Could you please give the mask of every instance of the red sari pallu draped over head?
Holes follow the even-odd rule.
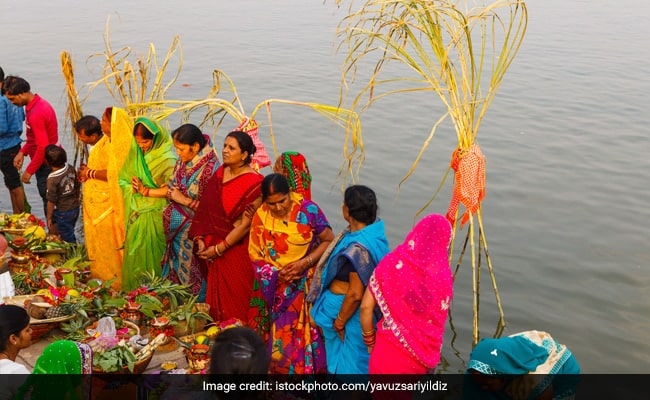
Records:
[[[223,183],[224,167],[220,166],[208,183],[201,197],[198,209],[192,221],[189,233],[190,238],[203,236],[206,246],[213,246],[222,241],[238,222],[247,205],[253,203],[261,194],[260,186],[262,178],[260,174],[253,172],[241,174]],[[252,265],[248,255],[248,236],[233,244],[222,256],[203,261],[206,267],[207,285],[206,301],[210,306],[210,315],[217,321],[236,318],[246,322],[253,287],[254,275]]]

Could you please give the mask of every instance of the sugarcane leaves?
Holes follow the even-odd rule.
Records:
[[[436,93],[447,109],[457,134],[460,148],[467,149],[474,142],[480,124],[499,87],[504,75],[521,46],[527,25],[527,10],[523,0],[498,0],[483,7],[466,4],[466,11],[456,2],[449,1],[365,0],[358,10],[353,10],[339,23],[338,32],[341,42],[338,48],[347,52],[343,67],[342,85],[348,88],[369,60],[374,63],[374,68],[353,101],[352,110],[364,110],[385,95],[415,91],[431,91]],[[407,67],[406,72],[410,75],[381,77],[388,73],[387,64],[395,61]]]
[[[476,141],[479,126],[495,96],[506,72],[520,49],[527,27],[528,15],[525,0],[496,0],[485,5],[468,1],[382,0],[362,0],[360,7],[353,8],[351,0],[348,14],[340,23],[337,30],[341,42],[338,48],[347,52],[343,63],[341,86],[347,89],[357,80],[362,81],[358,92],[354,94],[351,110],[363,112],[378,100],[387,95],[419,91],[434,92],[446,108],[446,113],[436,121],[407,173],[400,182],[400,186],[413,174],[441,121],[448,115],[456,134],[458,145],[452,152],[452,165],[460,164],[458,154],[480,154],[479,158],[484,159]],[[506,325],[487,247],[480,205],[481,195],[477,203],[468,204],[460,200],[467,210],[460,226],[469,220],[468,238],[473,274],[473,342],[478,342],[478,301],[480,268],[483,251],[495,294],[500,316],[496,335]],[[478,187],[472,188],[484,194],[484,161],[471,171],[477,176],[476,182],[466,181]],[[450,163],[445,163],[446,172],[431,198],[417,213],[422,213],[440,191],[450,171]],[[459,169],[454,167],[454,190],[460,191]],[[401,64],[406,72],[395,74],[389,64]],[[450,209],[447,214],[451,221],[456,221],[457,213]],[[454,239],[458,224],[452,224]],[[368,65],[375,67],[362,74]],[[454,248],[452,239],[451,253]]]

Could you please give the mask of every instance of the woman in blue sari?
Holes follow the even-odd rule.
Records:
[[[199,261],[193,252],[193,241],[187,237],[192,219],[198,207],[201,196],[209,180],[219,165],[219,160],[210,140],[209,136],[203,134],[197,126],[188,123],[181,126],[172,132],[173,143],[179,157],[174,168],[167,190],[166,197],[169,203],[163,211],[163,223],[166,235],[167,245],[162,264],[162,276],[174,282],[188,286],[192,294],[198,296],[198,302],[204,302],[206,285],[200,269]]]
[[[321,260],[318,265],[313,283],[306,301],[315,302],[310,314],[318,326],[322,329],[325,342],[328,372],[338,374],[367,374],[369,354],[363,339],[363,334],[360,323],[359,308],[362,297],[375,266],[389,250],[383,222],[377,218],[378,205],[374,190],[362,185],[352,185],[345,190],[342,214],[349,225],[335,240]]]
[[[574,398],[580,374],[580,368],[574,356],[566,346],[559,343],[547,333],[533,330],[519,333],[507,337],[482,339],[471,352],[463,387],[463,399],[552,399],[557,400]]]

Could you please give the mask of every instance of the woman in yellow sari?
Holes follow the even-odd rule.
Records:
[[[287,180],[282,174],[270,174],[263,179],[261,186],[263,203],[254,216],[251,224],[249,246],[249,254],[253,264],[259,289],[252,300],[253,313],[251,323],[267,342],[271,358],[270,373],[297,374],[326,372],[326,359],[322,335],[317,326],[311,324],[309,313],[311,305],[305,301],[305,296],[311,282],[316,264],[334,236],[325,215],[317,204],[290,190]]]
[[[87,165],[82,165],[78,173],[80,181],[84,182],[83,191],[83,209],[85,242],[93,276],[105,280],[113,280],[112,287],[118,291],[121,287],[121,277],[124,235],[123,198],[119,188],[117,174],[127,153],[124,149],[130,143],[133,127],[133,121],[123,109],[110,107],[105,110],[101,123],[95,116],[84,116],[75,125],[79,140],[85,144],[93,146],[89,154]]]

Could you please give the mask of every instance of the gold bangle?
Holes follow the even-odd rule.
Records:
[[[219,251],[218,247],[219,243],[214,246],[216,255],[218,256],[222,256],[223,254],[223,253]]]

